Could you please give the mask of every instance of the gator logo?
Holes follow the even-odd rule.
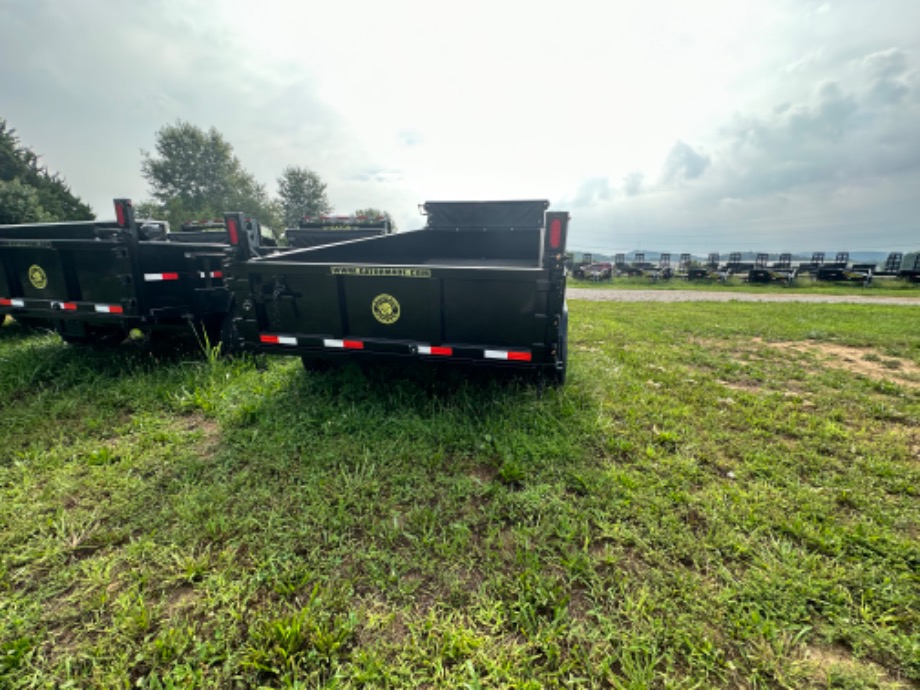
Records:
[[[28,271],[28,276],[31,283],[36,289],[44,289],[47,285],[47,276],[44,270],[39,265],[32,265]]]
[[[385,325],[390,325],[396,322],[400,316],[400,307],[399,303],[393,296],[384,293],[379,295],[372,300],[372,312],[376,320]]]

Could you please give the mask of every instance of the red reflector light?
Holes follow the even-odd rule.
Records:
[[[524,361],[528,362],[531,361],[531,352],[513,352],[509,351],[507,357],[508,360],[520,361]]]
[[[562,225],[561,220],[557,218],[552,221],[550,227],[550,235],[549,239],[550,247],[557,250],[561,245]]]
[[[343,347],[347,349],[363,349],[364,345],[362,341],[344,340],[343,343]]]
[[[227,227],[229,238],[230,243],[235,246],[239,243],[238,227],[236,219],[231,218],[227,220]]]
[[[162,280],[167,281],[174,280],[178,280],[179,278],[179,274],[177,273],[163,273],[162,276]]]
[[[122,203],[115,203],[116,218],[118,225],[124,227],[126,224],[126,219],[125,210]]]
[[[447,356],[453,356],[452,348],[448,347],[444,347],[432,346],[430,349],[430,354],[434,355]]]
[[[279,344],[279,336],[275,335],[267,335],[263,334],[259,336],[261,342],[267,344]]]
[[[72,311],[76,311],[77,309],[77,304],[72,302],[67,302],[65,303],[61,303],[61,307],[63,310]]]
[[[9,299],[4,298],[0,298],[0,306],[12,306],[12,301]]]
[[[215,271],[211,274],[213,278],[222,278],[223,276],[222,272],[220,271]]]

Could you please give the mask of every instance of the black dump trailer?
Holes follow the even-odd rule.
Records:
[[[569,214],[548,211],[549,202],[538,201],[428,202],[423,207],[428,220],[424,229],[299,250],[262,258],[250,258],[244,234],[237,248],[229,251],[225,270],[228,288],[234,294],[233,319],[229,345],[244,351],[300,355],[308,369],[335,358],[419,360],[500,366],[534,371],[559,384],[565,381],[567,353],[567,325],[565,253]],[[228,224],[238,219],[231,213]]]
[[[285,231],[285,237],[289,246],[295,248],[304,248],[332,244],[351,240],[390,234],[391,228],[389,221],[385,216],[370,216],[356,215],[354,216],[330,216],[304,217],[297,228],[290,228]]]
[[[230,295],[224,286],[223,268],[228,242],[218,237],[211,242],[174,240],[165,222],[137,220],[130,199],[115,200],[116,220],[0,226],[0,316],[8,314],[25,326],[53,329],[70,343],[114,344],[123,340],[134,327],[150,334],[204,329],[215,343],[228,310]],[[246,236],[247,244],[255,252],[260,245],[257,222],[242,220],[229,234],[232,241],[236,233]]]

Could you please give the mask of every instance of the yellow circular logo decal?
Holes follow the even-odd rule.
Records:
[[[36,289],[44,289],[47,285],[47,277],[45,272],[39,265],[32,265],[28,271],[28,276],[31,283]]]
[[[381,323],[386,325],[390,325],[396,322],[400,316],[400,307],[399,303],[393,296],[384,293],[379,295],[372,300],[372,312],[375,318]]]

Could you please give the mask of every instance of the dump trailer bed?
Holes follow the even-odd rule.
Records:
[[[567,331],[564,258],[568,213],[547,211],[548,201],[517,201],[513,202],[430,202],[425,205],[429,222],[425,229],[294,251],[278,256],[244,260],[248,250],[242,246],[231,252],[225,269],[234,304],[232,347],[259,352],[301,355],[308,367],[323,360],[346,357],[419,359],[530,368],[561,382],[565,378]]]
[[[217,339],[231,299],[223,284],[223,265],[227,244],[169,242],[165,224],[137,223],[129,199],[116,200],[117,221],[100,221],[0,226],[0,316],[8,314],[27,327],[43,327],[57,331],[67,342],[113,343],[124,339],[133,327],[147,332],[189,330],[189,325],[210,330],[211,337]]]

